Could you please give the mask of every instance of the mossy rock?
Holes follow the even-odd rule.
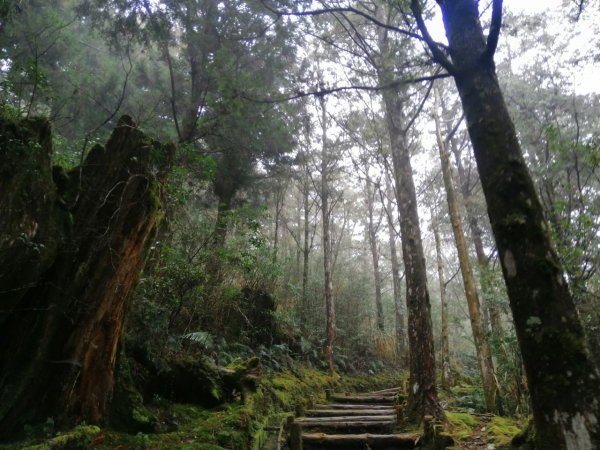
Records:
[[[209,359],[201,357],[189,357],[176,355],[168,361],[168,370],[159,373],[152,387],[153,392],[170,401],[192,403],[210,407],[222,403],[224,394],[220,380],[220,375],[217,367]]]
[[[118,359],[115,389],[111,406],[110,417],[110,425],[117,430],[132,432],[151,432],[156,431],[157,423],[156,417],[144,406],[142,396],[135,386],[131,374],[129,362],[123,351],[121,351]]]
[[[468,438],[472,435],[479,424],[477,419],[471,414],[460,412],[447,412],[446,414],[449,424],[449,429],[453,437],[459,440]]]

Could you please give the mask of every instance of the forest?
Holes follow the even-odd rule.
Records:
[[[270,450],[363,449],[600,450],[600,3],[596,0],[517,1],[479,0],[0,0],[0,449],[103,449]]]

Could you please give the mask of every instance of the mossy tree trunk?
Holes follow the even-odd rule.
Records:
[[[506,107],[496,75],[493,59],[501,26],[502,0],[494,0],[491,27],[486,42],[480,22],[477,2],[473,0],[437,0],[441,8],[449,44],[450,61],[431,39],[421,18],[419,0],[412,0],[411,6],[423,34],[435,58],[453,75],[462,103],[478,167],[490,219],[500,258],[530,391],[536,432],[536,444],[539,449],[576,450],[594,450],[600,447],[600,376],[587,348],[583,329],[559,260],[552,246],[542,208],[521,152],[515,129]]]
[[[406,283],[406,295],[409,354],[409,393],[406,414],[409,420],[420,422],[427,414],[443,420],[444,413],[439,402],[437,392],[433,330],[425,260],[418,215],[417,198],[412,171],[406,114],[407,102],[403,92],[393,89],[382,90],[388,132],[390,140],[397,203],[400,219],[400,232]],[[387,31],[381,30],[377,40],[382,57],[382,65],[378,69],[378,77],[381,85],[386,85],[395,79],[395,70],[392,64],[394,53],[391,48]]]
[[[170,165],[173,148],[148,139],[126,115],[121,120],[105,147],[95,145],[81,167],[66,174],[55,170],[55,183],[51,179],[49,127],[45,121],[37,123],[38,139],[29,131],[14,135],[13,143],[27,147],[34,153],[28,164],[13,174],[11,189],[21,189],[19,196],[44,198],[49,215],[35,215],[42,210],[23,205],[17,208],[3,196],[0,200],[0,216],[12,216],[17,226],[2,230],[2,250],[12,251],[23,225],[33,230],[26,239],[28,245],[35,245],[44,253],[44,239],[52,244],[45,263],[31,282],[17,286],[18,296],[3,292],[0,361],[0,435],[15,433],[23,423],[34,423],[52,417],[61,425],[70,425],[77,422],[100,423],[106,419],[113,390],[117,350],[125,317],[127,300],[143,266],[147,249],[155,234],[161,214],[162,186]],[[26,260],[1,258],[0,265],[2,275],[31,270]],[[35,170],[40,181],[37,185],[19,186],[18,179]],[[9,159],[14,144],[8,144],[2,156]]]

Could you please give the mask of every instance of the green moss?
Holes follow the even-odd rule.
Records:
[[[88,448],[92,443],[94,439],[99,435],[101,431],[99,427],[90,425],[80,425],[68,432],[57,436],[41,444],[24,447],[18,447],[27,450],[75,450]]]
[[[476,418],[470,414],[458,412],[447,412],[446,414],[449,424],[450,424],[449,431],[452,437],[456,440],[460,441],[471,437],[479,424]]]
[[[518,423],[515,419],[493,416],[488,426],[488,440],[498,446],[505,446],[509,444],[515,436],[519,434],[521,430]]]
[[[527,423],[525,427],[517,434],[513,437],[510,443],[510,449],[529,450],[533,450],[535,447],[535,429],[532,417],[530,418]]]
[[[144,406],[142,397],[135,387],[130,372],[129,362],[122,351],[119,355],[116,380],[116,384],[113,402],[111,406],[110,419],[111,425],[117,429],[124,431],[140,432],[147,432],[154,431],[156,426],[156,417]]]
[[[132,416],[141,415],[137,419],[142,422],[147,414],[157,420],[157,428],[163,432],[129,434],[111,429],[104,429],[92,448],[100,450],[112,450],[118,448],[132,450],[161,449],[202,450],[259,450],[273,435],[265,430],[266,426],[278,426],[284,422],[287,417],[298,409],[308,408],[316,403],[325,402],[327,391],[361,391],[369,389],[375,390],[401,384],[401,376],[397,374],[368,377],[346,377],[342,378],[311,369],[299,369],[293,373],[289,372],[274,373],[270,376],[264,376],[258,384],[255,392],[249,394],[244,403],[240,402],[228,404],[215,408],[207,408],[189,404],[173,404],[163,401],[150,405],[143,405],[143,410],[132,409]],[[236,361],[229,369],[242,369],[253,362]],[[38,450],[44,449],[52,447],[39,447]]]

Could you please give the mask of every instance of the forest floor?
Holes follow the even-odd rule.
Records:
[[[517,419],[497,416],[489,414],[478,414],[463,412],[458,412],[448,411],[447,416],[450,424],[449,429],[450,433],[454,439],[456,449],[473,450],[500,450],[509,448],[512,438],[521,432],[521,421]]]
[[[326,394],[342,390],[349,392],[366,392],[402,384],[403,380],[398,374],[361,377],[339,377],[312,370],[302,370],[297,373],[285,372],[273,373],[263,378],[256,392],[243,401],[228,403],[209,409],[189,404],[173,404],[162,399],[148,406],[157,419],[158,425],[156,432],[139,433],[126,433],[84,424],[71,431],[61,432],[55,429],[50,421],[39,426],[29,427],[29,438],[21,442],[0,446],[0,450],[27,449],[31,450],[62,449],[137,450],[183,449],[188,450],[234,450],[248,448],[249,442],[256,448],[268,449],[270,441],[275,449],[278,426],[299,407],[304,411],[310,405],[326,403]],[[475,413],[468,408],[462,408],[454,404],[448,406],[447,416],[449,421],[447,430],[455,442],[453,449],[478,450],[501,450],[508,449],[513,436],[520,432],[522,421],[515,419]]]

